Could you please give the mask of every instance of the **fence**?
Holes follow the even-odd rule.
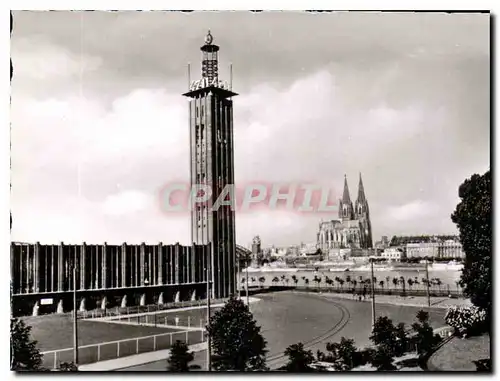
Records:
[[[363,293],[364,287],[348,287],[350,286],[345,287],[325,285],[315,285],[311,284],[308,286],[300,286],[292,285],[284,286],[276,283],[269,286],[277,290],[286,288],[303,291],[318,292],[325,292],[349,294],[354,294],[358,295]],[[427,288],[387,288],[375,287],[374,291],[375,295],[389,295],[412,296],[427,296]],[[435,297],[445,297],[460,298],[464,297],[462,291],[458,291],[445,288],[430,288],[429,291],[430,296]],[[366,290],[366,294],[368,297],[371,293],[371,285],[367,285]]]
[[[185,331],[171,332],[167,333],[108,342],[98,344],[79,346],[79,363],[80,365],[115,359],[132,355],[160,350],[169,349],[176,340],[180,340],[189,345],[206,341],[206,333],[202,330],[187,330]],[[48,369],[57,369],[61,363],[73,361],[73,347],[59,350],[43,352],[43,366]]]
[[[126,307],[115,307],[107,309],[100,309],[88,311],[79,311],[78,314],[79,319],[99,318],[117,316],[138,314],[145,313],[150,313],[181,308],[194,307],[200,307],[206,306],[206,300],[198,300],[194,301],[173,302],[160,305],[134,306]],[[228,299],[215,299],[210,301],[212,305],[225,303]]]
[[[156,313],[128,315],[125,315],[109,317],[108,320],[114,323],[130,324],[134,325],[159,326],[168,326],[170,327],[175,326],[184,329],[204,330],[207,323],[204,315],[200,316],[194,316],[183,314],[176,314],[172,312],[156,312]]]

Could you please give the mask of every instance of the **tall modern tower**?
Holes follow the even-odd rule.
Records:
[[[190,98],[189,105],[191,169],[191,189],[196,185],[201,184],[210,187],[212,191],[210,199],[193,206],[191,214],[191,223],[192,241],[197,244],[211,244],[212,261],[211,274],[213,283],[212,294],[214,298],[224,298],[236,293],[236,282],[235,225],[234,210],[228,205],[223,205],[217,208],[211,208],[226,187],[234,185],[233,106],[232,97],[238,95],[230,90],[232,85],[218,79],[218,55],[219,47],[213,43],[213,38],[209,31],[205,39],[205,44],[201,47],[202,57],[201,79],[191,82],[189,92],[182,94]]]

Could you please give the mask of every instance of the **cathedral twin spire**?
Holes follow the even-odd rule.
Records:
[[[358,195],[357,199],[355,203],[355,209],[350,198],[349,190],[347,181],[347,177],[345,174],[344,184],[343,195],[339,205],[339,218],[343,220],[352,220],[356,218],[362,217],[368,213],[368,206],[365,194],[361,174],[360,172],[358,191]]]

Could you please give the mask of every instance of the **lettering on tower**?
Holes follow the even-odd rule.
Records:
[[[214,87],[222,89],[229,90],[229,86],[227,82],[227,81],[220,80],[216,78],[210,81],[209,78],[203,78],[203,79],[192,81],[190,85],[190,91],[193,91],[209,87]]]

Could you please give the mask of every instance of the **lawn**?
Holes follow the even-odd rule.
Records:
[[[78,322],[79,347],[126,339],[131,339],[160,334],[173,333],[156,339],[151,338],[139,340],[132,340],[120,343],[120,349],[116,343],[79,349],[79,363],[83,364],[106,360],[149,351],[169,348],[175,340],[187,341],[191,344],[201,341],[200,333],[195,331],[181,334],[180,330],[168,328],[144,326],[82,320]],[[25,318],[25,322],[32,327],[32,338],[38,341],[37,345],[41,352],[63,349],[70,349],[56,354],[58,359],[54,359],[54,354],[48,354],[44,356],[44,364],[48,367],[53,366],[55,360],[57,363],[73,361],[73,353],[72,349],[73,343],[73,321],[70,315],[45,315],[43,316]]]
[[[430,358],[427,364],[430,371],[476,371],[476,367],[474,361],[490,358],[490,337],[488,333],[484,335],[462,339],[458,337],[454,337],[447,343],[437,350]]]

